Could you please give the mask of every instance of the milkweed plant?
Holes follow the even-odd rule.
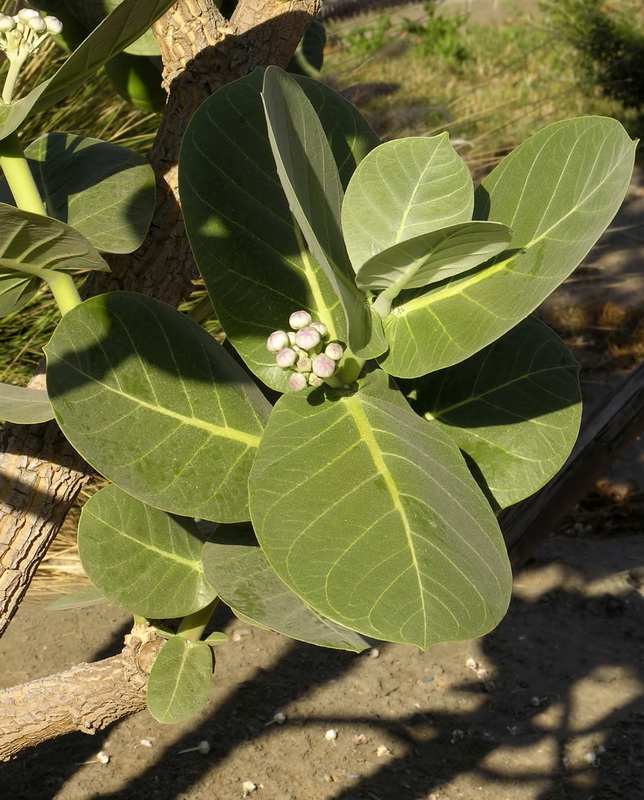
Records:
[[[45,351],[47,391],[1,386],[0,417],[20,424],[55,419],[70,443],[110,483],[87,501],[79,521],[78,548],[95,600],[103,598],[152,623],[167,640],[149,676],[148,706],[158,721],[176,721],[195,713],[206,700],[214,671],[213,647],[227,639],[222,632],[204,633],[219,600],[246,622],[325,647],[360,651],[381,640],[428,647],[437,642],[480,636],[499,624],[508,606],[512,573],[495,513],[537,491],[562,466],[575,441],[581,417],[577,365],[558,336],[530,315],[582,260],[610,222],[624,198],[633,166],[635,144],[613,118],[588,117],[553,123],[516,148],[477,186],[446,134],[382,142],[353,106],[323,83],[268,67],[227,85],[202,103],[184,135],[179,166],[182,211],[192,251],[228,342],[225,347],[184,314],[147,295],[116,291],[80,301],[72,276],[79,271],[109,269],[101,253],[135,251],[146,234],[154,205],[154,177],[144,158],[108,142],[52,131],[23,148],[15,133],[27,116],[59,102],[105,60],[143,34],[171,2],[124,0],[71,55],[55,75],[16,101],[13,88],[20,64],[45,36],[60,32],[57,19],[27,11],[0,17],[0,45],[9,59],[0,118],[0,314],[7,315],[25,305],[44,280],[52,289],[62,317]]]

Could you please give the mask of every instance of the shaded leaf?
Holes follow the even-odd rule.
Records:
[[[151,507],[130,496],[114,485],[108,485],[92,496],[82,509],[78,530],[78,549],[83,568],[94,585],[108,600],[132,613],[146,617],[163,619],[186,616],[206,607],[216,595],[204,576],[201,564],[203,540],[193,519],[175,516]]]
[[[92,298],[66,313],[45,350],[47,358],[47,386],[57,420],[66,437],[89,463],[128,493],[153,506],[173,513],[219,521],[247,520],[247,477],[271,407],[251,379],[210,335],[184,315],[154,298],[122,291]]]
[[[347,187],[342,210],[342,226],[349,256],[355,272],[376,253],[387,249],[400,242],[471,219],[473,206],[473,184],[468,168],[450,143],[448,133],[431,137],[411,137],[387,142],[372,150],[360,164]]]
[[[203,557],[204,573],[218,595],[233,611],[239,618],[251,624],[266,628],[305,642],[322,646],[359,652],[373,646],[373,642],[325,618],[305,605],[301,599],[279,579],[269,564],[251,531],[237,526],[219,526],[215,533],[210,536],[204,548]]]
[[[486,178],[476,192],[475,218],[500,222],[512,228],[513,236],[509,249],[476,273],[456,277],[446,284],[429,291],[415,290],[399,295],[391,315],[383,322],[390,349],[379,361],[386,372],[401,377],[414,377],[458,363],[497,339],[533,311],[579,264],[616,214],[628,187],[633,167],[635,145],[617,120],[590,117],[553,123],[518,147]]]
[[[252,371],[271,387],[284,392],[288,385],[288,374],[275,365],[274,357],[265,349],[267,335],[286,326],[291,312],[304,308],[328,326],[331,339],[347,342],[346,320],[330,282],[307,250],[280,184],[268,138],[261,96],[263,72],[259,70],[224,87],[206,100],[194,115],[183,139],[179,173],[183,215],[194,255],[227,336]],[[320,82],[297,77],[298,82],[318,112],[345,186],[357,163],[379,141],[372,130],[352,105]]]
[[[39,390],[0,383],[0,419],[17,424],[30,424],[44,422],[54,418],[54,413],[46,390]]]
[[[128,253],[140,246],[147,232],[154,208],[155,192],[155,180],[153,171],[146,158],[125,148],[95,139],[63,133],[54,132],[41,137],[26,148],[25,153],[48,215],[68,224],[88,239],[98,250],[114,253]],[[0,201],[12,204],[13,198],[5,180],[0,179]]]
[[[504,544],[495,518],[453,441],[437,426],[429,426],[412,411],[398,390],[387,388],[386,378],[379,370],[368,377],[356,393],[322,401],[320,393],[290,393],[279,398],[266,429],[251,474],[251,515],[260,545],[280,578],[308,605],[330,619],[370,637],[427,647],[438,641],[471,638],[492,629],[504,615],[509,599],[511,576]]]
[[[190,642],[176,635],[167,641],[160,650],[149,675],[146,695],[148,710],[157,721],[163,723],[176,723],[190,718],[199,712],[207,701],[212,684],[214,665],[212,650],[205,642]]]
[[[459,364],[414,381],[411,394],[412,404],[417,412],[441,427],[471,459],[484,489],[495,505],[502,508],[517,502],[537,491],[562,467],[576,440],[581,418],[581,396],[577,374],[579,367],[566,347],[556,334],[537,320],[528,318],[491,345]]]
[[[89,586],[63,596],[45,606],[47,611],[57,611],[88,607],[108,603],[107,599],[95,586]]]

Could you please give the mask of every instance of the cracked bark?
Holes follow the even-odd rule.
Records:
[[[319,10],[320,0],[241,0],[230,20],[223,18],[212,0],[183,0],[177,3],[154,25],[164,63],[164,84],[169,97],[149,159],[157,178],[157,200],[151,228],[145,242],[135,254],[109,258],[111,274],[91,273],[82,292],[87,296],[110,290],[129,290],[151,295],[175,306],[190,293],[196,272],[183,226],[178,202],[177,161],[181,137],[195,109],[215,90],[265,64],[286,65],[311,18]],[[5,425],[0,436],[0,630],[1,636],[15,613],[44,554],[54,538],[81,488],[91,480],[91,470],[69,445],[54,422],[31,426]],[[0,726],[0,758],[7,731]],[[38,373],[30,385],[43,385],[44,376]],[[48,696],[43,692],[40,699],[44,703]],[[39,738],[47,738],[44,728]],[[45,713],[51,713],[49,702]]]

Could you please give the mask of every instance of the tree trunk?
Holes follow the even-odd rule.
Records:
[[[170,95],[150,157],[157,179],[157,202],[150,231],[143,245],[135,254],[109,257],[112,273],[92,273],[84,288],[85,297],[109,290],[130,290],[152,295],[174,306],[189,295],[196,272],[178,206],[177,161],[182,134],[194,111],[215,89],[263,64],[286,65],[310,19],[319,7],[319,0],[241,0],[230,22],[224,19],[212,0],[184,0],[174,6],[154,25],[164,61],[164,81]],[[54,422],[33,426],[5,425],[0,440],[0,474],[3,480],[0,490],[0,628],[1,636],[15,613],[38,566],[81,488],[92,478],[83,460],[71,449]],[[42,384],[42,374],[31,385]]]

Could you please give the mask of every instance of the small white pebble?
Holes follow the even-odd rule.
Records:
[[[378,658],[380,654],[380,652],[378,648],[371,648],[368,652],[368,654],[367,654],[369,658]]]
[[[242,786],[243,793],[242,797],[248,797],[249,795],[257,790],[257,785],[251,781],[243,781]]]
[[[465,661],[465,666],[470,669],[475,670],[479,667],[479,664],[474,658],[470,657]]]
[[[330,729],[325,732],[325,739],[329,741],[334,741],[336,740],[338,736],[337,732],[333,729]]]
[[[145,738],[140,740],[140,745],[150,748],[153,747],[153,742],[149,739],[145,739]]]
[[[392,755],[392,752],[386,745],[382,744],[377,748],[376,753],[377,757],[381,757],[388,756]]]
[[[104,751],[99,751],[99,753],[97,753],[96,758],[100,763],[105,764],[109,763],[110,759],[110,755]]]

